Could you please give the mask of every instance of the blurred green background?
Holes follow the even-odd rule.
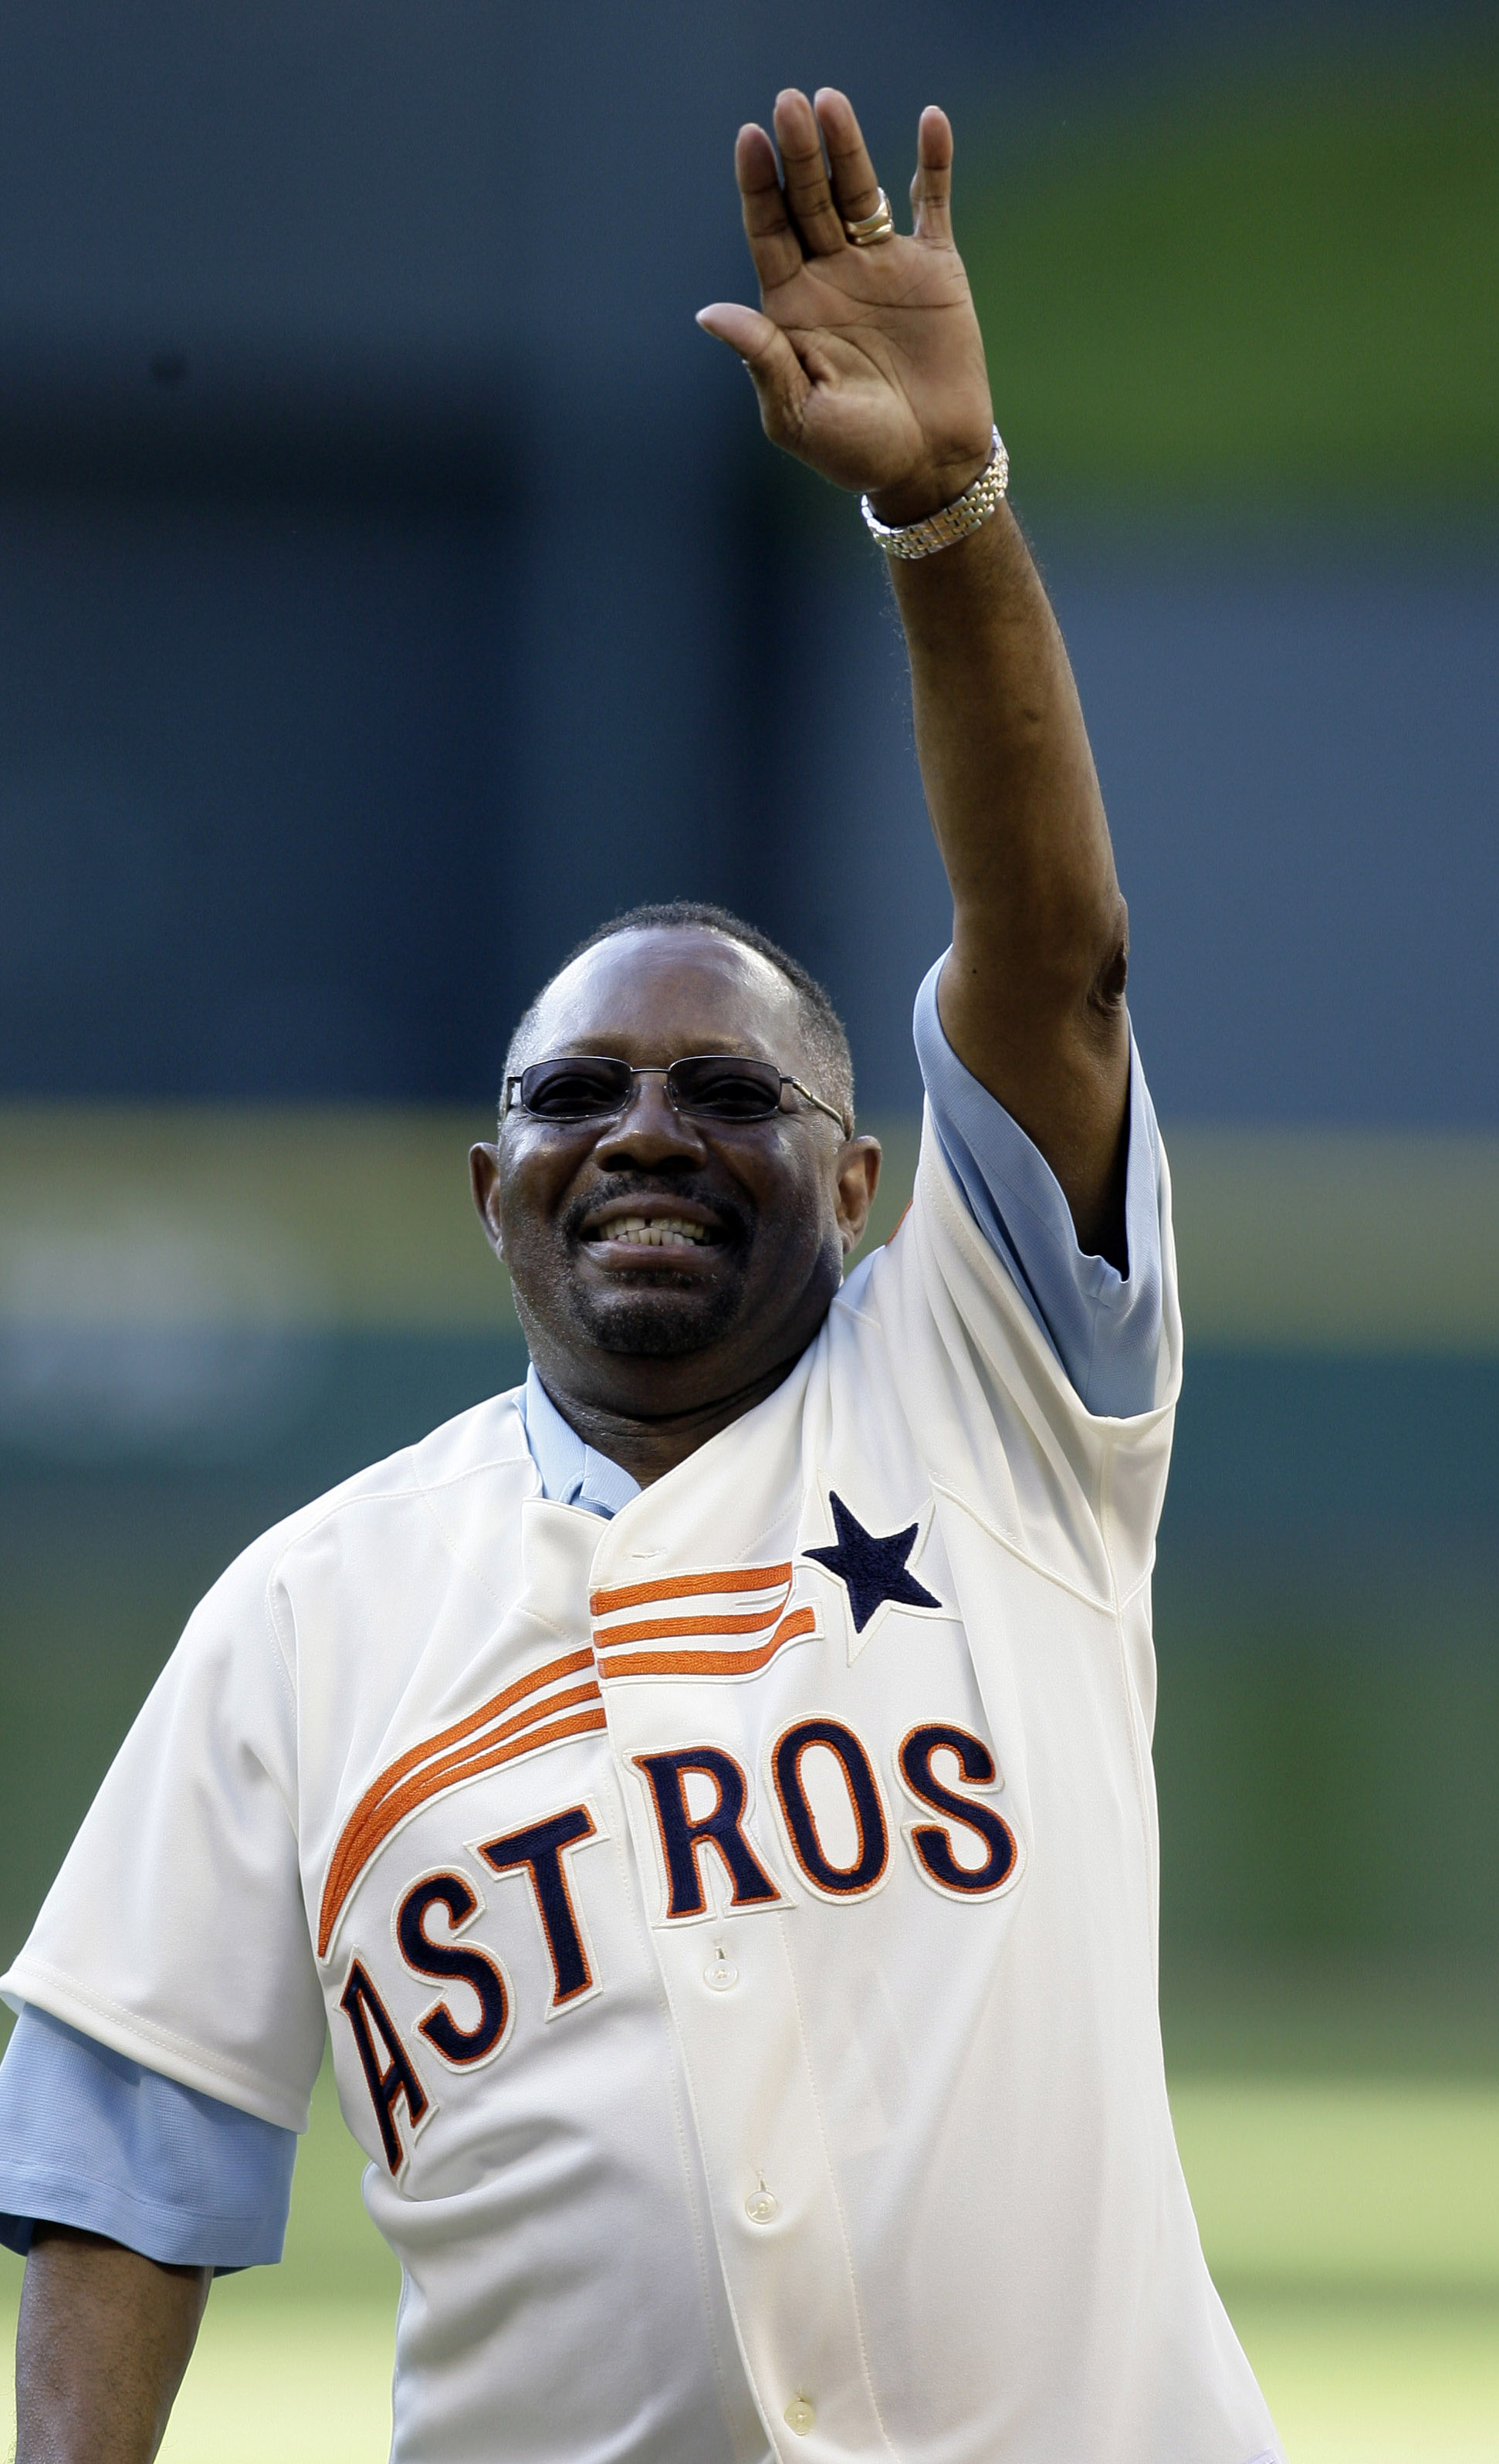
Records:
[[[1499,1606],[1493,1498],[1499,1405],[1499,1078],[1487,992],[1487,1043],[1453,1043],[1434,1063],[1450,1103],[1304,1118],[1167,1111],[1190,1355],[1157,1581],[1163,2021],[1179,2133],[1213,2271],[1269,2394],[1294,2464],[1473,2464],[1499,2456]],[[1033,529],[1130,555],[1144,524],[1228,575],[1266,539],[1311,561],[1352,541],[1425,572],[1458,563],[1491,609],[1499,527],[1499,55],[1477,19],[1394,15],[1356,28],[1277,30],[1228,56],[1185,37],[1085,75],[1054,59],[961,155],[962,229]],[[0,1955],[17,1946],[92,1789],[196,1595],[239,1545],[302,1498],[524,1372],[508,1298],[467,1211],[463,1149],[488,1126],[479,1102],[254,1101],[164,1093],[106,1103],[22,1088],[0,1111]],[[222,2284],[165,2453],[184,2464],[375,2458],[386,2438],[392,2272],[358,2210],[357,2167],[323,2083],[301,2165],[287,2264]],[[878,1234],[898,1210],[915,1146],[911,1112],[885,1107],[892,1168]],[[1489,893],[1479,872],[1440,886],[1454,922]],[[792,483],[790,521],[811,540],[828,518]],[[1469,821],[1493,861],[1494,771]],[[21,2271],[0,2255],[0,2298],[13,2298]]]
[[[1313,512],[1368,521],[1376,506],[1402,524],[1412,512],[1475,514],[1491,524],[1499,473],[1499,77],[1492,41],[1452,34],[1383,49],[1371,23],[1362,41],[1333,41],[1309,24],[1300,49],[1206,80],[1188,64],[1074,101],[1012,147],[963,234],[1019,463],[1047,496],[1112,505]]]

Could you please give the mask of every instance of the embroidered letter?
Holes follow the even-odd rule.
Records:
[[[885,1875],[888,1859],[888,1830],[876,1776],[862,1743],[850,1729],[835,1719],[812,1717],[794,1724],[782,1734],[772,1755],[772,1774],[793,1854],[810,1884],[821,1892],[847,1898],[873,1891]],[[856,1850],[851,1861],[841,1866],[828,1858],[804,1779],[803,1760],[811,1748],[827,1749],[841,1771],[856,1831]]]
[[[649,1783],[668,1879],[667,1919],[694,1918],[708,1913],[698,1853],[709,1846],[716,1853],[732,1885],[731,1907],[739,1908],[778,1902],[783,1896],[758,1857],[742,1826],[749,1791],[745,1773],[732,1754],[712,1745],[633,1756]],[[716,1801],[707,1814],[694,1817],[687,1804],[686,1780],[693,1772],[704,1775],[716,1791]]]
[[[960,1863],[955,1856],[951,1831],[937,1825],[912,1824],[906,1832],[919,1870],[940,1891],[964,1897],[995,1894],[1014,1878],[1018,1861],[1017,1840],[1006,1823],[988,1807],[958,1794],[933,1774],[933,1757],[938,1752],[955,1756],[962,1779],[981,1788],[995,1785],[997,1774],[993,1757],[983,1741],[956,1726],[933,1722],[912,1729],[898,1749],[897,1766],[905,1785],[917,1802],[957,1821],[982,1842],[986,1853],[979,1865]]]
[[[479,2016],[471,2028],[461,2027],[447,2001],[437,2001],[417,2023],[418,2030],[447,2063],[463,2068],[482,2062],[500,2047],[510,2023],[510,2000],[503,1972],[494,1958],[473,1947],[432,1940],[426,1928],[429,1912],[439,1905],[447,1910],[450,1937],[458,1934],[476,1913],[480,1903],[471,1884],[460,1874],[443,1873],[417,1882],[403,1899],[395,1922],[396,1944],[407,1965],[420,1976],[461,1980],[476,1996]]]
[[[395,2121],[395,2106],[404,2100],[413,2132],[428,2110],[429,2099],[379,1995],[361,1961],[353,1960],[340,2004],[348,2016],[374,2109],[388,2169],[395,2176],[407,2159]],[[378,2034],[389,2060],[384,2069],[373,2038]]]
[[[581,1805],[479,1846],[479,1853],[496,1874],[523,1867],[527,1873],[554,1971],[554,1989],[548,2015],[591,1991],[594,1980],[584,1933],[573,1902],[562,1852],[599,1835],[590,1809]]]

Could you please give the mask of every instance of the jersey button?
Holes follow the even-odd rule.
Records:
[[[745,2201],[745,2213],[751,2222],[760,2225],[766,2225],[774,2221],[781,2211],[781,2202],[762,2183]]]
[[[715,1991],[727,1992],[738,1982],[738,1970],[721,1949],[704,1970],[705,1983]]]
[[[787,2425],[796,2434],[804,2436],[809,2433],[815,2424],[816,2416],[815,2408],[811,2401],[803,2395],[795,2396],[785,2409],[783,2417]]]

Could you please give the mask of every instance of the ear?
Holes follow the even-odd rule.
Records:
[[[864,1235],[880,1173],[883,1155],[877,1138],[862,1134],[846,1142],[839,1152],[836,1167],[836,1210],[844,1256],[848,1256]]]
[[[481,1142],[472,1147],[470,1155],[471,1186],[474,1203],[490,1242],[497,1256],[503,1256],[499,1205],[500,1168],[498,1146]]]

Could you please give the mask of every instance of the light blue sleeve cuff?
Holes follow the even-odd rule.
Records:
[[[1156,1401],[1163,1323],[1159,1133],[1132,1035],[1126,1209],[1128,1273],[1080,1250],[1066,1197],[1040,1151],[992,1094],[971,1074],[948,1044],[937,1011],[937,982],[946,953],[923,979],[915,1003],[914,1038],[936,1134],[975,1222],[1005,1264],[1082,1402],[1095,1416],[1132,1417],[1151,1409]]]
[[[297,2144],[297,2134],[142,2067],[33,2006],[23,2007],[0,2068],[0,2243],[25,2254],[34,2222],[55,2222],[97,2233],[165,2265],[213,2266],[218,2272],[275,2262],[281,2258]]]

